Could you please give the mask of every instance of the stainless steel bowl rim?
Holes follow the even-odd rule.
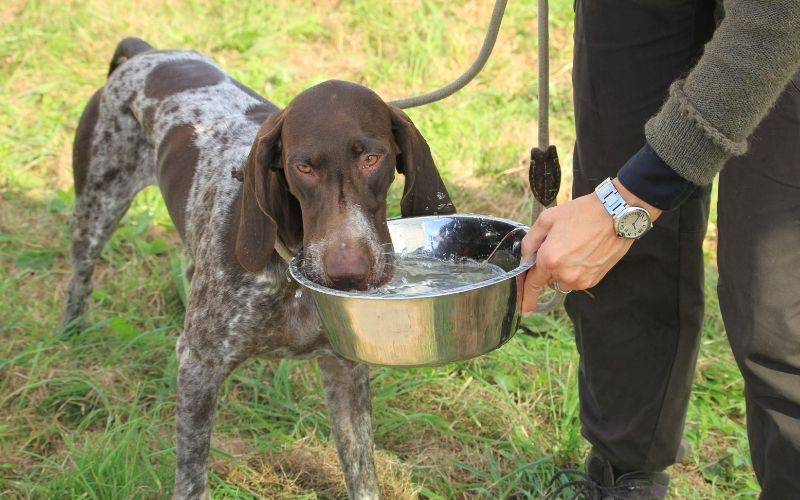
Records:
[[[333,289],[326,287],[308,279],[302,274],[300,267],[303,257],[302,249],[292,259],[289,266],[289,272],[292,278],[301,285],[311,290],[329,295],[367,300],[406,300],[416,298],[426,298],[446,296],[486,287],[506,280],[515,277],[531,268],[535,264],[531,262],[524,262],[513,269],[488,279],[483,280],[473,284],[456,287],[441,291],[427,292],[408,294],[380,295],[370,295],[369,292],[347,291]],[[525,225],[515,221],[501,218],[475,214],[455,214],[446,216],[425,216],[412,218],[417,220],[468,217],[475,217],[495,222],[505,223],[512,226],[512,230],[520,227],[528,229]],[[390,218],[389,222],[404,219],[398,218]]]

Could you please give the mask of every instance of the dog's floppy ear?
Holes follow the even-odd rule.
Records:
[[[401,213],[403,217],[439,214],[451,214],[457,212],[434,163],[428,144],[405,113],[396,107],[389,106],[391,114],[392,126],[395,142],[399,149],[397,157],[397,171],[405,176],[404,190],[401,201]]]
[[[268,195],[276,173],[273,169],[280,166],[280,139],[284,113],[278,112],[269,117],[262,125],[252,146],[244,165],[243,181],[239,219],[235,248],[236,257],[241,266],[251,272],[259,272],[266,266],[274,249],[277,236],[278,226],[270,208],[271,204]]]

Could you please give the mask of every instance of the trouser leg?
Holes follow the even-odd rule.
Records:
[[[743,157],[729,161],[720,175],[718,223],[719,233],[718,259],[720,275],[719,290],[720,304],[727,333],[739,367],[744,377],[748,432],[754,469],[763,489],[762,498],[777,499],[800,498],[800,332],[800,91],[798,74],[770,113],[750,139],[750,151]]]
[[[696,358],[703,312],[703,269],[702,246],[708,215],[709,189],[701,189],[677,210],[663,214],[652,231],[635,243],[627,256],[589,294],[571,293],[565,304],[574,325],[581,358],[579,386],[583,435],[619,472],[660,470],[674,462],[680,441]],[[589,193],[603,178],[614,175],[621,165],[645,143],[643,129],[645,121],[657,111],[666,97],[669,84],[689,70],[713,30],[714,1],[653,2],[649,1],[589,0],[577,2],[573,77],[577,135],[574,160],[574,197]]]

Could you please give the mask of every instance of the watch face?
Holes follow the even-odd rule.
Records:
[[[620,215],[616,222],[616,228],[618,236],[625,238],[634,239],[639,238],[649,230],[652,226],[648,212],[644,209],[639,207],[630,207]]]

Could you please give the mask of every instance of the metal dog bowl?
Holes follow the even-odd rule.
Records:
[[[527,230],[526,226],[512,221],[484,216],[459,214],[444,216],[430,216],[388,220],[389,229],[396,255],[406,254],[444,259],[465,258],[489,262],[502,268],[503,274],[476,283],[439,292],[428,292],[405,295],[371,295],[367,293],[334,290],[311,281],[301,273],[302,253],[295,256],[290,263],[290,275],[313,294],[326,333],[334,350],[345,358],[374,365],[397,366],[437,365],[482,355],[501,346],[515,334],[520,318],[520,302],[516,277],[531,266],[519,264],[521,241]]]

